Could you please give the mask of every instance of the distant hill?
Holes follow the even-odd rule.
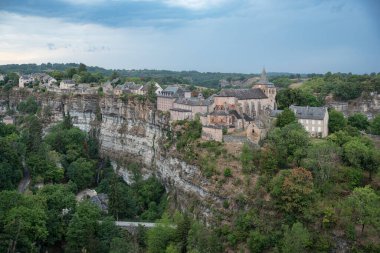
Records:
[[[219,87],[220,80],[226,80],[230,81],[245,80],[258,75],[258,74],[229,73],[211,72],[185,71],[154,70],[145,69],[141,70],[109,69],[93,66],[87,66],[87,71],[100,73],[103,75],[110,76],[114,70],[121,76],[128,77],[135,77],[143,79],[153,79],[164,84],[179,83],[193,84],[211,88],[215,88]],[[69,68],[78,68],[79,64],[75,63],[49,63],[45,64],[16,64],[0,65],[0,72],[6,72],[4,73],[15,72],[22,74],[27,74],[39,72],[60,71],[64,71]],[[273,77],[278,76],[289,76],[293,74],[289,73],[281,73],[269,72],[268,75]]]

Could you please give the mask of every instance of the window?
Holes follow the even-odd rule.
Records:
[[[312,132],[316,131],[315,130],[314,125],[312,128]]]
[[[312,120],[312,124],[315,124],[315,122],[316,121]]]
[[[318,132],[321,132],[321,127],[318,127]]]
[[[318,121],[318,125],[321,125],[321,121]]]
[[[308,124],[308,120],[306,118],[305,122],[306,120],[306,124]]]

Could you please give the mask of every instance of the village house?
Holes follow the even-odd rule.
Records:
[[[60,83],[60,89],[71,89],[75,87],[75,82],[72,80],[62,80]]]
[[[0,75],[0,81],[4,81],[5,79],[5,75],[1,74]]]
[[[157,95],[157,110],[164,111],[162,112],[167,112],[171,109],[173,108],[173,104],[175,100],[179,97],[183,97],[185,93],[185,91],[181,88],[177,86],[169,86],[166,88]]]
[[[297,106],[291,105],[293,106],[288,107],[294,112],[297,119],[300,124],[303,125],[306,131],[309,132],[312,137],[316,137],[323,138],[328,136],[328,123],[329,117],[327,107],[319,107]]]
[[[295,106],[293,105],[288,108],[293,111],[298,121],[312,137],[323,138],[328,136],[328,125],[329,117],[327,107],[319,107],[299,106]],[[275,110],[271,112],[271,118],[277,118],[280,113],[282,113],[282,110]]]
[[[120,84],[116,86],[113,90],[114,95],[120,96],[120,94],[121,96],[126,89],[126,86],[124,84]]]
[[[20,88],[24,88],[24,87],[29,85],[29,84],[33,83],[35,79],[34,78],[32,75],[22,75],[21,77],[20,75],[19,82],[19,86]]]

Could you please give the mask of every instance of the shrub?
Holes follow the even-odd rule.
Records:
[[[224,176],[227,177],[232,177],[232,172],[230,168],[225,168],[224,172]]]

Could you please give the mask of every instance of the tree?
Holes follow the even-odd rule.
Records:
[[[380,156],[379,151],[374,148],[372,142],[366,144],[365,139],[361,139],[356,137],[352,139],[343,145],[344,157],[348,164],[357,168],[361,168],[368,171],[370,180],[372,179],[372,174],[378,170],[380,166]]]
[[[248,238],[248,246],[250,250],[251,253],[259,253],[263,252],[263,251],[268,244],[269,238],[261,233],[257,229],[252,231],[251,231]]]
[[[303,227],[303,223],[297,222],[293,224],[291,229],[288,228],[288,226],[285,226],[284,236],[281,245],[281,249],[283,253],[285,253],[306,252],[306,248],[311,245],[311,237],[307,229]]]
[[[253,152],[246,142],[243,146],[240,156],[240,160],[242,164],[243,171],[246,173],[251,172],[253,168],[252,166],[254,165],[252,164],[253,158]]]
[[[77,160],[71,163],[67,170],[67,174],[69,179],[73,181],[78,187],[79,189],[83,189],[90,186],[94,181],[95,170],[94,169],[94,162],[90,160],[88,160],[84,158],[78,158]]]
[[[35,196],[26,196],[24,197],[20,197],[18,202],[14,203],[13,207],[9,206],[10,208],[6,213],[3,222],[3,231],[5,240],[8,244],[8,252],[26,252],[37,251],[38,248],[46,238],[48,234],[46,226],[46,221],[47,217],[45,211],[43,198],[41,199]]]
[[[352,194],[343,202],[344,210],[344,214],[349,217],[350,220],[356,224],[361,225],[361,232],[363,233],[366,226],[370,225],[374,227],[378,231],[380,231],[380,220],[378,219],[380,216],[380,196],[376,194],[374,190],[369,186],[364,187],[355,188]]]
[[[317,185],[323,190],[325,188],[323,187],[329,180],[331,175],[334,170],[338,165],[340,161],[341,148],[340,148],[335,144],[331,142],[323,142],[321,143],[316,143],[309,147],[306,158],[302,160],[302,165],[306,168],[312,171],[314,175],[314,179]]]
[[[329,111],[329,121],[328,123],[329,133],[333,133],[337,131],[342,130],[347,124],[346,120],[344,117],[343,113],[337,111],[333,109]]]
[[[222,245],[214,233],[210,230],[200,223],[196,222],[193,222],[189,231],[188,242],[188,252],[209,253],[216,253],[223,252]]]
[[[286,167],[290,164],[294,163],[297,165],[299,165],[302,158],[306,156],[306,152],[308,148],[310,141],[309,135],[306,131],[303,126],[298,123],[292,123],[280,128],[276,128],[269,132],[268,139],[271,149],[276,157],[276,159],[281,166]]]
[[[271,185],[271,193],[278,207],[286,212],[291,215],[294,215],[298,213],[302,213],[307,206],[311,203],[313,196],[313,178],[311,172],[303,168],[297,168],[289,170],[283,170],[278,173],[272,180]]]
[[[163,219],[159,221],[159,224],[147,232],[147,252],[150,253],[164,253],[169,243],[175,239],[175,230],[171,225],[170,227],[169,221],[167,217],[163,217]]]
[[[282,127],[291,123],[297,122],[296,121],[296,117],[293,111],[288,108],[285,108],[281,114],[277,117],[276,124],[277,127]]]
[[[125,183],[120,181],[117,175],[113,173],[110,182],[108,196],[109,194],[109,210],[117,220],[124,217],[133,218],[135,217],[137,209],[138,209],[135,196],[131,192],[131,191]]]
[[[54,245],[55,243],[63,240],[67,230],[69,222],[73,215],[75,211],[76,201],[75,196],[66,186],[59,184],[52,185],[45,185],[37,194],[45,199],[46,199],[47,209],[47,227],[48,231],[47,244]]]
[[[98,230],[99,225],[100,211],[95,205],[88,201],[84,201],[79,204],[75,213],[69,224],[66,237],[67,241],[67,246],[66,248],[67,252],[92,252],[91,250],[95,245],[93,244],[97,241],[96,238],[96,234]]]
[[[367,130],[367,129],[369,126],[369,122],[367,118],[364,114],[360,113],[356,113],[348,117],[348,124],[354,127],[355,127],[360,130]]]
[[[372,121],[370,124],[371,133],[376,135],[380,135],[380,114],[378,114]]]
[[[35,114],[39,108],[37,103],[34,97],[31,96],[27,98],[26,101],[23,101],[18,104],[17,108],[20,112],[28,114]]]
[[[85,72],[87,71],[87,66],[85,64],[81,63],[80,62],[78,69],[78,73]]]

